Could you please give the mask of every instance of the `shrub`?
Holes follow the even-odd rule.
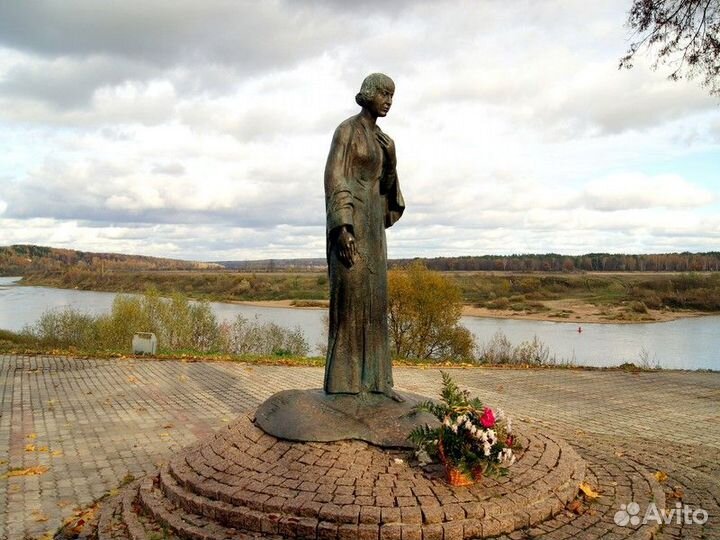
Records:
[[[388,316],[389,336],[394,356],[400,358],[427,359],[471,359],[474,346],[472,334],[459,323],[462,311],[462,294],[455,282],[445,277],[439,272],[429,270],[420,263],[413,263],[407,267],[390,271],[388,276],[389,298],[389,312]]]
[[[507,297],[502,297],[491,301],[486,304],[489,309],[506,310],[510,307],[510,302]]]
[[[541,365],[556,364],[555,357],[551,358],[549,348],[535,335],[531,341],[523,341],[518,346],[514,346],[503,332],[499,330],[492,336],[491,340],[478,348],[478,359],[479,363],[500,364]]]
[[[84,348],[91,347],[98,339],[98,331],[95,317],[80,312],[72,308],[67,308],[60,310],[47,310],[34,325],[25,327],[23,334],[45,345],[58,346],[74,346]]]
[[[95,316],[83,314],[71,309],[45,312],[34,325],[25,328],[23,333],[27,339],[53,346],[76,347],[86,350],[129,350],[133,334],[137,332],[152,332],[157,335],[159,351],[168,352],[190,350],[204,353],[215,352],[238,354],[283,355],[306,356],[310,350],[301,328],[287,329],[273,323],[251,322],[240,316],[232,323],[219,324],[208,302],[191,302],[183,295],[175,294],[170,298],[162,298],[156,290],[150,290],[143,296],[117,295],[109,315]]]
[[[629,307],[632,312],[637,313],[643,314],[648,313],[648,309],[645,303],[641,301],[635,301],[631,302]]]
[[[287,329],[271,322],[262,323],[258,321],[251,321],[239,314],[233,323],[224,323],[220,328],[224,350],[229,353],[241,355],[250,354],[264,355],[295,356],[306,356],[309,352],[310,348],[301,329],[298,327]]]

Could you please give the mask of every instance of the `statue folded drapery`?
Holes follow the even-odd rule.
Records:
[[[342,122],[334,134],[325,170],[325,183],[327,226],[327,253],[330,289],[329,334],[324,390],[328,393],[351,393],[372,392],[394,396],[391,360],[388,339],[387,307],[388,303],[386,238],[384,229],[393,225],[403,215],[404,203],[397,179],[394,142],[374,123],[378,116],[385,116],[392,101],[395,86],[387,76],[374,74],[367,77],[356,99],[363,108],[361,113]]]

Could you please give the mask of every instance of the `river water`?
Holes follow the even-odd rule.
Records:
[[[581,324],[583,332],[578,332],[578,323],[463,317],[462,322],[475,336],[479,344],[489,341],[496,332],[502,331],[514,345],[531,340],[536,336],[550,349],[551,356],[580,365],[595,366],[612,366],[627,362],[640,363],[642,357],[666,369],[707,369],[720,370],[720,316],[707,316],[660,323],[622,324]],[[115,293],[84,291],[15,285],[19,278],[0,277],[0,328],[17,331],[37,320],[45,310],[71,307],[86,313],[100,314],[109,312]],[[286,327],[300,326],[312,347],[322,341],[324,310],[314,310],[250,306],[241,304],[210,303],[219,320],[232,320],[238,315],[263,321],[271,321]]]

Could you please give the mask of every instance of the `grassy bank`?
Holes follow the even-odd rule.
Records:
[[[73,269],[66,272],[29,274],[23,277],[21,285],[37,285],[85,290],[132,293],[140,293],[153,288],[163,295],[179,293],[198,299],[214,301],[246,301],[291,299],[298,300],[322,300],[328,298],[328,282],[326,273],[257,273],[168,271],[162,272],[99,272]]]
[[[545,313],[554,318],[571,318],[569,314],[553,304],[564,300],[596,306],[600,310],[607,309],[606,320],[654,320],[648,313],[653,310],[677,311],[720,312],[720,273],[534,273],[448,272],[444,274],[459,284],[465,303],[484,309],[530,314]],[[325,272],[279,273],[192,272],[100,272],[74,269],[63,273],[41,273],[24,276],[21,284],[102,291],[140,293],[152,287],[164,296],[178,292],[194,298],[217,301],[297,300],[298,305],[313,305],[314,301],[328,299],[328,281]]]

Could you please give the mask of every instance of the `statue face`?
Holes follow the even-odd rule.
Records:
[[[386,116],[392,104],[392,100],[394,93],[394,88],[384,87],[379,87],[368,104],[368,107],[372,113],[378,117],[382,117]]]

